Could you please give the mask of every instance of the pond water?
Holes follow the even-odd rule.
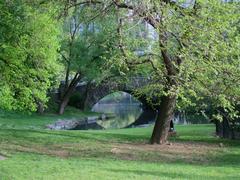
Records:
[[[152,113],[153,112],[143,111],[142,104],[137,100],[129,94],[124,92],[117,92],[107,96],[102,99],[96,104],[93,106],[92,111],[97,112],[108,114],[113,114],[114,116],[115,117],[108,120],[102,121],[101,120],[97,122],[99,125],[106,129],[111,128],[122,128],[136,125],[133,123],[142,118],[144,119],[139,122],[143,124],[147,122],[154,120]]]
[[[97,125],[104,128],[104,129],[115,128],[119,128],[132,127],[144,125],[153,123],[155,119],[157,113],[152,110],[143,110],[142,105],[141,103],[129,94],[127,93],[122,92],[118,92],[107,96],[99,101],[98,103],[93,106],[92,111],[107,114],[113,114],[115,118],[111,118],[107,120],[101,121],[102,120],[97,121]],[[201,116],[186,116],[183,114],[176,113],[174,119],[174,124],[195,124],[210,123],[205,119]]]
[[[108,120],[102,121],[98,121],[97,123],[101,126],[106,129],[111,128],[123,128],[128,126],[136,121],[142,113],[141,103],[131,103],[133,104],[127,103],[98,103],[93,107],[92,111],[97,112],[108,114],[113,114],[115,117]]]

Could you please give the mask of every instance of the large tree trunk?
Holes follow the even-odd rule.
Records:
[[[224,136],[223,135],[223,129],[222,124],[219,120],[215,120],[216,130],[216,135],[220,137]]]
[[[231,136],[231,127],[230,127],[228,119],[225,117],[223,117],[223,122],[222,120],[223,128],[223,138],[230,138]]]
[[[168,133],[170,125],[170,123],[174,115],[174,112],[176,104],[176,96],[164,96],[158,109],[157,116],[155,124],[151,138],[150,143],[153,144],[157,143],[158,144],[162,144],[166,143],[168,137]]]
[[[162,97],[161,102],[159,107],[155,124],[150,141],[151,144],[162,144],[166,143],[168,136],[170,125],[171,120],[173,119],[176,102],[177,97],[175,93],[174,95],[168,94],[170,95],[164,96]],[[167,72],[166,79],[167,77],[169,87],[166,89],[168,93],[171,88],[175,89],[177,86],[176,77],[178,73],[178,69],[173,62],[174,58],[170,58],[170,57],[165,46],[167,45],[167,38],[164,33],[160,32],[159,33],[159,45],[161,49],[161,53],[163,60]],[[178,66],[181,64],[181,59],[178,57],[175,58]]]

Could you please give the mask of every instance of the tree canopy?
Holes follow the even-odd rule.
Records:
[[[122,1],[112,1],[120,12],[118,33],[119,39],[119,54],[113,58],[112,62],[120,66],[121,74],[129,74],[134,66],[134,70],[138,69],[138,66],[143,64],[151,69],[148,75],[153,80],[152,84],[138,90],[138,93],[148,94],[149,101],[155,106],[159,113],[152,138],[152,142],[160,143],[166,141],[167,133],[163,129],[167,131],[169,124],[169,120],[172,118],[176,103],[186,106],[191,105],[193,100],[198,100],[206,96],[211,97],[211,103],[213,103],[218,107],[222,107],[225,111],[230,112],[236,115],[235,107],[239,102],[239,69],[240,65],[239,54],[239,2],[225,3],[221,1],[197,1],[189,5],[183,2],[163,1],[130,1],[126,2]],[[152,28],[152,41],[145,34],[149,29],[142,29],[144,23]],[[143,35],[137,36],[131,36],[132,31],[136,33],[137,29]],[[137,51],[144,47],[140,55]]]
[[[45,103],[47,100],[47,91],[54,80],[55,76],[58,72],[58,68],[57,57],[58,57],[57,50],[59,47],[59,25],[56,19],[54,18],[50,8],[47,9],[43,7],[36,7],[24,1],[0,1],[0,20],[1,18],[0,27],[0,80],[0,107],[3,108],[17,110],[27,110],[36,111],[38,103]]]
[[[0,93],[0,106],[8,109],[25,110],[23,109],[35,110],[39,103],[44,104],[47,100],[47,91],[56,77],[59,65],[63,63],[65,71],[65,85],[63,97],[60,104],[60,113],[68,103],[70,96],[81,79],[92,80],[110,80],[113,76],[125,81],[135,75],[141,75],[149,79],[150,83],[144,87],[135,90],[137,95],[146,97],[148,102],[157,110],[158,114],[151,140],[152,143],[165,143],[168,135],[169,125],[176,108],[182,109],[192,106],[204,108],[209,103],[216,108],[220,108],[233,117],[238,116],[237,110],[240,100],[240,92],[239,88],[240,80],[240,37],[239,33],[240,1],[225,1],[200,0],[190,1],[146,0],[139,1],[131,0],[127,1],[121,0],[95,0],[85,1],[81,0],[61,1],[38,1],[32,2],[23,0],[19,1],[0,1],[1,14],[0,34],[0,68],[1,72]]]

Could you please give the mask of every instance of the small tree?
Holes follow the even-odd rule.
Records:
[[[111,28],[108,28],[110,22],[112,17],[111,14],[107,16],[96,16],[95,12],[97,12],[103,8],[102,6],[98,7],[86,6],[85,5],[77,6],[76,2],[73,3],[74,6],[68,11],[68,15],[65,19],[63,30],[63,37],[62,44],[61,48],[59,52],[61,54],[63,63],[64,63],[66,72],[64,86],[59,107],[59,114],[63,114],[64,110],[68,103],[70,98],[75,90],[77,85],[83,78],[85,82],[89,82],[94,79],[94,80],[98,79],[101,75],[101,68],[103,65],[103,60],[109,55],[108,50],[110,46],[112,38],[111,37]]]

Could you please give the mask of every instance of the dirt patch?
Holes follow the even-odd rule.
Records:
[[[67,151],[59,149],[61,150],[59,150],[51,149],[43,147],[30,148],[26,147],[22,147],[18,148],[18,151],[28,152],[35,153],[43,154],[47,155],[56,156],[63,158],[66,158],[70,156],[70,153]]]
[[[152,151],[164,152],[165,151],[175,153],[187,154],[191,153],[204,154],[209,151],[219,149],[217,145],[208,144],[198,143],[175,143],[160,145],[153,145],[147,144],[141,143],[143,144],[118,144],[118,147],[121,148],[133,150]]]
[[[179,143],[173,143],[162,145],[138,144],[115,144],[110,151],[118,157],[122,159],[135,160],[154,161],[152,162],[161,161],[165,162],[177,161],[181,161],[191,163],[205,163],[209,162],[209,154],[214,152],[221,151],[221,148],[217,145],[198,143],[183,143],[177,142]]]
[[[0,156],[0,161],[3,160],[4,160],[6,159],[7,158],[1,155]]]
[[[173,142],[163,145],[152,145],[145,143],[126,143],[90,144],[90,145],[78,143],[57,144],[48,146],[38,146],[34,145],[28,146],[23,146],[15,144],[8,145],[0,144],[5,148],[7,147],[6,151],[21,152],[27,152],[55,156],[62,158],[77,157],[109,157],[126,160],[134,160],[150,162],[165,162],[169,163],[174,162],[179,162],[197,164],[208,164],[214,161],[218,154],[225,150],[225,146],[219,146],[219,144],[214,144],[191,142]],[[5,157],[0,157],[0,160],[5,159]]]
[[[55,149],[51,149],[47,147],[35,146],[34,147],[30,146],[29,147],[17,145],[10,145],[12,146],[8,146],[8,151],[9,151],[13,150],[11,151],[25,152],[41,154],[53,156],[58,156],[64,158],[66,158],[70,156],[70,153],[67,151],[61,149],[57,150]]]

